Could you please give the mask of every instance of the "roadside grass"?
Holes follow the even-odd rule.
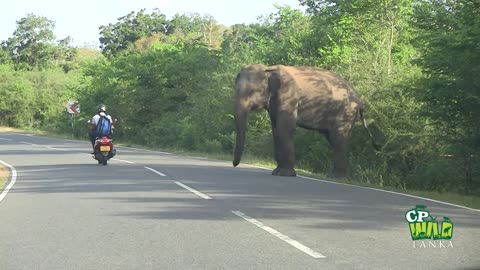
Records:
[[[0,193],[5,188],[6,184],[8,181],[10,176],[10,172],[9,168],[5,166],[2,164],[0,164]]]
[[[24,130],[14,128],[6,127],[4,127],[0,126],[0,132],[12,132],[16,133],[21,132]]]
[[[0,164],[0,192],[2,192],[6,185],[9,180],[10,175],[10,171],[8,167],[7,167],[2,164]],[[16,129],[5,127],[0,127],[0,132],[19,132],[18,129]]]
[[[351,179],[333,179],[324,174],[314,173],[300,168],[296,171],[300,175],[320,180],[348,184],[385,190],[417,196],[445,202],[464,206],[476,209],[480,209],[480,196],[472,196],[448,192],[443,193],[435,191],[409,190],[385,186],[381,186],[359,182]],[[221,161],[232,161],[232,155],[223,153],[209,153],[198,151],[190,151],[182,149],[169,147],[158,149],[123,141],[117,141],[116,145],[128,147],[133,147],[141,149],[168,152],[177,155],[188,157],[201,157]],[[274,169],[276,165],[273,159],[268,159],[246,154],[242,159],[242,164],[243,164],[270,169]],[[33,130],[21,130],[6,128],[11,132],[29,132],[41,136],[45,136],[63,139],[71,139],[71,135],[61,134],[57,134],[52,132]],[[88,140],[86,136],[83,140],[77,138],[77,140],[87,142]],[[2,186],[2,182],[0,177],[0,191]],[[4,128],[0,127],[0,131],[5,131]]]

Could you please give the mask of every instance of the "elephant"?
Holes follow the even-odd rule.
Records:
[[[233,167],[236,167],[240,162],[244,147],[246,134],[248,112],[255,110],[266,109],[270,116],[274,150],[274,156],[277,166],[272,172],[273,175],[284,176],[296,176],[294,149],[294,133],[296,126],[303,128],[317,131],[324,135],[334,151],[334,163],[333,176],[337,178],[343,178],[347,176],[348,158],[348,148],[354,123],[359,113],[363,124],[375,146],[375,142],[371,133],[368,129],[363,113],[364,105],[352,86],[346,80],[330,71],[315,67],[274,65],[270,66],[254,64],[242,68],[235,80],[235,95],[234,116],[236,128],[236,142],[234,153]]]

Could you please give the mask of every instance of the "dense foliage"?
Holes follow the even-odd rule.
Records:
[[[120,120],[116,132],[117,139],[159,147],[166,146],[199,151],[231,153],[235,137],[233,121],[233,81],[241,66],[254,63],[319,66],[329,68],[350,80],[366,103],[367,120],[381,146],[380,151],[375,151],[369,142],[368,135],[359,123],[354,132],[351,157],[350,179],[372,184],[405,188],[480,194],[480,79],[480,1],[404,0],[352,0],[346,1],[316,0],[299,0],[307,8],[307,13],[284,6],[277,6],[277,12],[261,17],[256,24],[226,27],[216,22],[212,15],[178,14],[169,20],[158,9],[147,15],[144,10],[131,13],[105,26],[100,27],[101,53],[94,50],[72,48],[68,38],[56,41],[53,35],[54,21],[31,14],[17,22],[18,28],[10,39],[3,42],[0,51],[0,125],[41,128],[64,132],[69,131],[69,116],[65,111],[65,102],[70,99],[80,100],[82,107],[81,120],[91,116],[97,103],[106,103],[112,115]],[[316,132],[297,129],[296,146],[298,167],[327,175],[331,169],[332,152],[326,141]],[[250,154],[271,159],[272,145],[269,119],[266,113],[260,112],[250,116],[246,151]],[[78,125],[74,133],[81,137],[85,132],[84,125]]]

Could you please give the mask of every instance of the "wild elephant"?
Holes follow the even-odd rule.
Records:
[[[317,131],[325,135],[334,151],[334,176],[341,178],[346,176],[348,164],[347,152],[353,126],[358,114],[373,141],[372,135],[368,129],[363,115],[364,105],[352,86],[343,78],[327,70],[314,67],[299,67],[278,65],[274,66],[266,66],[257,64],[242,68],[235,81],[235,103],[236,141],[233,164],[235,168],[240,162],[244,146],[248,112],[253,110],[266,109],[270,115],[274,146],[274,157],[277,163],[277,168],[273,170],[272,175],[289,176],[295,176],[294,133],[296,126]]]

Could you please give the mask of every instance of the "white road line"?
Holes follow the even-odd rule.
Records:
[[[131,164],[135,164],[135,162],[131,162],[131,161],[124,160],[113,158],[111,159],[114,160],[127,163]]]
[[[322,182],[333,184],[356,187],[366,189],[384,192],[392,194],[404,196],[428,201],[437,203],[456,207],[468,210],[477,211],[475,212],[480,212],[480,209],[476,209],[468,207],[450,203],[422,197],[403,193],[385,190],[375,188],[360,186],[353,185],[344,183],[332,182],[313,178],[304,176],[298,176],[301,178]]]
[[[268,232],[278,238],[288,243],[289,244],[314,258],[326,258],[325,256],[298,242],[268,226],[264,225],[263,223],[252,218],[239,211],[232,211],[232,213],[255,225],[260,228]]]
[[[144,167],[144,168],[153,172],[159,175],[164,177],[168,175],[166,175],[156,170],[149,167]]]
[[[203,157],[189,156],[184,156],[187,158],[201,160],[209,160],[209,158]]]
[[[62,149],[49,146],[45,146],[48,148],[53,150],[62,151],[67,151],[67,149]]]
[[[31,137],[42,138],[47,138],[57,140],[67,141],[77,143],[85,142],[81,140],[64,139],[60,138],[54,138],[48,137],[38,136],[34,134],[1,134],[4,135],[18,135]]]
[[[37,144],[27,142],[21,141],[19,143],[30,145],[38,146],[37,145]]]
[[[12,139],[4,138],[0,138],[0,140],[11,141],[12,141]]]
[[[40,146],[50,149],[60,151],[68,151],[67,149],[63,149],[50,146],[42,145],[40,145],[32,143],[21,141],[20,142],[20,143],[30,145],[36,146]]]
[[[317,179],[309,177],[298,175],[299,178],[321,182],[331,184],[342,185],[346,186],[366,189],[378,191],[403,196],[414,198],[451,206],[463,209],[475,211],[480,213],[480,209],[477,209],[455,204],[450,203],[436,200],[418,196],[397,192],[380,189],[349,184]],[[170,153],[150,150],[123,146],[120,147],[127,148],[164,154],[172,154]],[[265,170],[272,170],[264,167],[251,165],[246,165],[248,166]],[[19,143],[30,145],[38,146],[38,144],[31,143],[22,141]],[[126,161],[127,160],[112,159],[118,161],[125,162],[131,164],[135,164],[134,162]],[[49,146],[48,148],[61,151],[66,151],[68,150],[54,148]],[[20,134],[19,135],[30,136],[35,136],[30,134]],[[5,135],[18,135],[18,134],[2,134]],[[10,139],[3,139],[6,140],[12,140]],[[207,157],[203,159],[208,159]]]
[[[68,149],[64,149],[48,146],[43,146],[49,149],[60,151],[64,151],[62,152],[68,151]],[[125,160],[117,159],[113,158],[112,160],[114,160],[131,164],[135,164],[135,162],[133,162]],[[25,142],[21,141],[20,143],[31,145],[39,146],[37,144],[29,143],[30,142]],[[91,154],[81,153],[82,154],[88,155],[91,156]]]
[[[480,212],[480,209],[477,209],[464,206],[450,203],[436,200],[419,196],[412,195],[398,192],[391,191],[375,188],[356,185],[324,180],[318,179],[305,176],[297,175],[297,177],[309,180],[326,183],[329,184],[340,185],[359,188],[377,191],[384,192],[397,195],[420,199],[445,205],[447,205],[463,209],[470,210],[478,212]],[[247,165],[247,166],[265,170],[267,170],[271,171],[271,169],[259,166],[251,165]]]
[[[136,150],[141,151],[157,153],[162,154],[168,155],[172,155],[171,153],[160,151],[151,150],[147,149],[135,148],[136,147],[120,146],[122,145],[118,146],[118,147],[123,148]]]
[[[137,148],[133,147],[123,146],[119,145],[118,147],[135,150],[137,150],[149,152],[153,152],[152,150],[146,149]]]
[[[75,143],[81,143],[84,141],[78,140],[65,139],[61,139],[63,140]]]
[[[13,186],[15,184],[17,176],[17,172],[15,168],[13,166],[6,163],[0,160],[0,164],[1,163],[9,168],[11,172],[10,178],[10,182],[9,183],[5,188],[1,194],[0,192],[0,202],[2,201]]]
[[[54,168],[52,169],[40,169],[24,170],[18,171],[18,173],[36,172],[55,171],[65,170],[68,168]]]
[[[201,197],[208,200],[208,199],[212,199],[212,198],[194,189],[189,187],[189,186],[182,184],[184,183],[178,182],[176,182],[174,183],[184,188]]]

